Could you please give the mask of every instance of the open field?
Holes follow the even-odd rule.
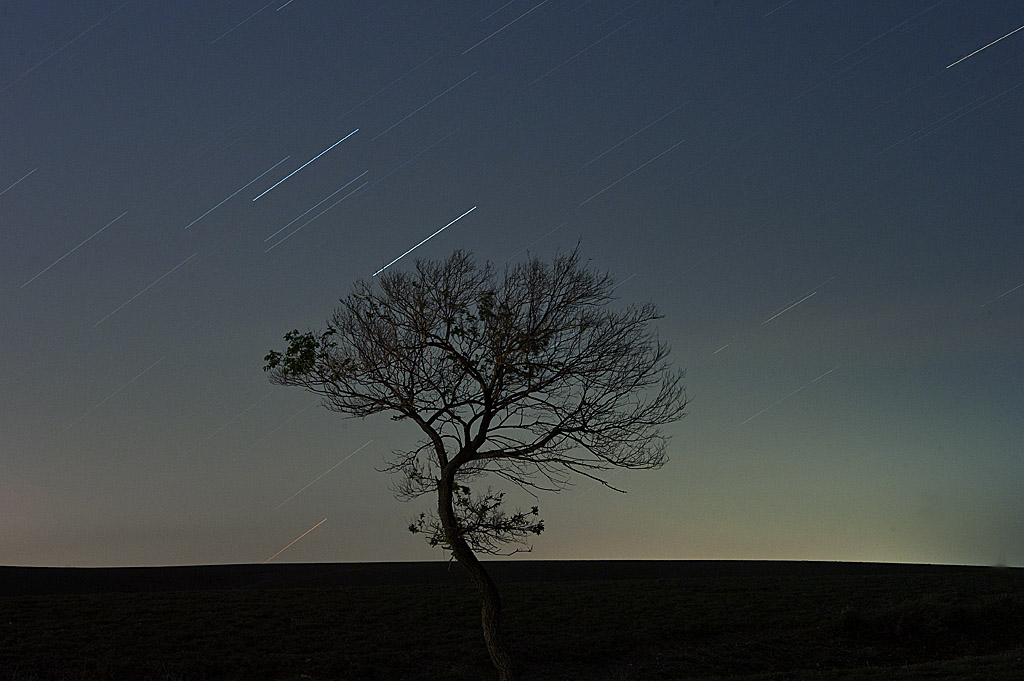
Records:
[[[489,563],[503,592],[507,638],[523,663],[525,679],[665,680],[676,679],[1024,679],[1024,569],[837,563],[734,562],[603,562],[502,561]],[[495,679],[480,633],[478,596],[455,564],[449,572],[443,563],[389,563],[97,569],[0,568],[0,681],[29,681],[279,679],[283,681],[367,679],[420,681]]]

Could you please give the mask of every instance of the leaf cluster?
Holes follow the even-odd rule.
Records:
[[[265,363],[264,372],[275,370],[283,377],[298,378],[310,375],[319,367],[328,363],[333,359],[332,351],[337,348],[337,343],[331,340],[338,330],[328,324],[327,330],[321,333],[310,331],[302,334],[296,329],[285,334],[284,339],[289,342],[285,352],[270,351],[264,358]],[[346,358],[336,365],[330,375],[336,380],[341,377],[341,372],[351,367],[353,363],[351,359]]]
[[[453,505],[458,522],[460,537],[475,551],[492,555],[509,555],[530,549],[518,549],[508,552],[498,550],[502,544],[515,543],[526,545],[529,534],[538,535],[544,530],[544,520],[537,518],[539,511],[537,505],[525,512],[519,509],[508,515],[501,507],[505,492],[495,492],[490,486],[483,495],[472,496],[470,486],[458,485],[453,488]],[[411,522],[408,529],[415,534],[425,534],[430,546],[441,546],[446,550],[452,550],[437,515],[423,512]]]

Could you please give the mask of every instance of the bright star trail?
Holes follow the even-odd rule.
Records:
[[[326,516],[325,518],[301,535],[291,542],[286,546],[269,558],[263,562],[264,564],[268,563],[293,545],[301,539],[310,533],[326,521]]]
[[[816,294],[816,290],[806,295],[795,302],[789,305],[762,322],[762,324],[766,324],[779,316],[783,314],[787,311],[798,305],[811,297]]]
[[[1022,26],[993,41],[956,61],[948,65],[946,68],[950,68],[975,55],[993,45],[1023,29],[1024,29],[1024,24]]]
[[[333,144],[329,147],[321,152],[316,156],[308,161],[288,175],[251,200],[255,201],[282,183],[313,162],[350,137],[359,129],[355,129],[347,135]]]
[[[445,229],[464,217],[477,208],[476,205],[458,217],[453,220],[430,235],[398,257],[393,260],[389,263],[375,272],[372,276],[376,276],[396,262],[407,255],[427,241],[441,232]]]
[[[1024,18],[1019,0],[673,2],[669,0],[502,0],[360,3],[252,0],[224,3],[95,2],[10,2],[0,17],[0,240],[3,348],[0,563],[20,565],[181,565],[246,563],[317,518],[333,518],[338,529],[295,543],[271,561],[438,561],[442,553],[406,531],[409,519],[437,504],[425,498],[395,501],[385,459],[420,446],[423,432],[412,419],[392,421],[387,411],[345,419],[323,395],[270,384],[264,357],[287,348],[286,332],[321,332],[348,295],[462,250],[493,273],[495,287],[531,257],[547,264],[578,246],[581,266],[608,277],[608,298],[585,314],[656,308],[650,328],[693,399],[685,419],[666,426],[668,463],[658,470],[616,471],[610,481],[630,495],[606,494],[583,477],[569,494],[530,494],[486,472],[470,483],[506,492],[509,508],[539,506],[548,525],[524,559],[759,559],[1024,565],[1023,425],[1024,231]],[[561,310],[564,301],[541,296],[514,306]],[[571,336],[563,349],[614,340]],[[423,409],[446,396],[426,391],[415,397]],[[380,366],[401,378],[401,362]]]

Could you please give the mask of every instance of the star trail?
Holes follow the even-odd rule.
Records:
[[[527,559],[792,559],[1024,565],[1024,418],[1024,11],[1019,2],[672,2],[665,0],[308,2],[154,3],[99,0],[89,3],[0,3],[0,222],[4,367],[0,491],[0,565],[178,565],[293,561],[437,560],[439,555],[405,529],[426,504],[395,502],[379,469],[389,452],[416,447],[421,431],[408,421],[342,418],[301,392],[267,387],[262,358],[289,330],[319,329],[353,285],[464,249],[496,269],[578,248],[587,267],[612,274],[615,310],[652,301],[663,316],[654,325],[673,365],[687,370],[688,417],[670,427],[669,464],[656,471],[614,473],[610,480],[625,496],[579,478],[576,489],[538,499],[508,488],[512,504],[540,506],[548,525]]]

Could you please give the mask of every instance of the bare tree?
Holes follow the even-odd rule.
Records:
[[[502,508],[503,494],[490,488],[475,496],[466,482],[484,475],[496,476],[527,490],[561,491],[575,473],[617,490],[601,476],[612,468],[644,469],[660,467],[666,461],[666,441],[657,427],[682,418],[688,401],[680,383],[684,373],[667,371],[667,349],[647,331],[648,322],[662,318],[651,303],[615,313],[604,308],[613,290],[612,279],[579,266],[578,245],[570,255],[557,257],[551,267],[536,258],[505,272],[504,281],[498,283],[489,262],[481,269],[460,249],[443,262],[416,261],[416,273],[395,272],[379,277],[379,290],[361,279],[330,318],[325,331],[289,332],[285,353],[271,351],[265,359],[273,384],[299,386],[323,396],[325,408],[356,418],[391,411],[393,420],[412,419],[427,436],[413,450],[393,452],[384,471],[398,473],[393,491],[403,501],[436,492],[436,513],[421,513],[408,528],[447,550],[466,570],[481,592],[483,634],[500,681],[517,679],[517,667],[502,636],[499,590],[475,554],[500,554],[504,544],[521,544],[545,528],[536,508],[507,514]],[[646,393],[660,375],[660,385],[653,397]]]

